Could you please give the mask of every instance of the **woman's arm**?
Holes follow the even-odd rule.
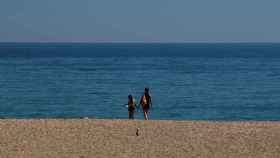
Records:
[[[150,99],[151,109],[152,107],[152,97],[150,95]]]

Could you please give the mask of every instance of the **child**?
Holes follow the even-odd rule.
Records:
[[[132,95],[128,95],[128,102],[127,106],[128,104],[128,109],[129,119],[134,119],[134,115],[136,107],[136,104],[134,98],[133,99]]]

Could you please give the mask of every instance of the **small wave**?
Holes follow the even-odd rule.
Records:
[[[266,76],[270,77],[279,77],[280,75],[280,73],[271,73]]]
[[[79,68],[76,70],[80,71],[84,71],[88,72],[91,71],[97,71],[97,69],[95,68]]]
[[[86,94],[95,95],[109,95],[111,93],[105,92],[89,92]]]

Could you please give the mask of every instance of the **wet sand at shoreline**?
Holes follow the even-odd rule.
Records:
[[[27,120],[18,120],[2,119],[0,122],[0,157],[7,158],[11,157],[26,158],[38,158],[57,157],[62,158],[117,157],[127,158],[134,157],[138,158],[155,157],[167,158],[178,157],[208,157],[223,158],[227,157],[250,158],[261,158],[265,157],[272,158],[280,158],[280,122],[271,122],[267,121],[261,122],[218,122],[196,121],[148,121],[136,120],[132,121],[126,120],[108,120],[86,119],[43,119],[37,120],[33,119]],[[139,136],[136,135],[137,127],[139,130]]]

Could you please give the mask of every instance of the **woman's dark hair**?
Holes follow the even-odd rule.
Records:
[[[147,93],[149,90],[149,88],[146,87],[145,90]]]

